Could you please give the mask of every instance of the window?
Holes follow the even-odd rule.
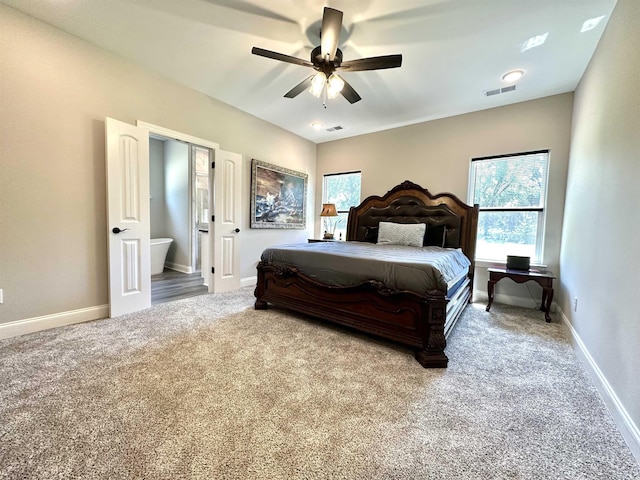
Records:
[[[346,239],[346,228],[348,213],[351,206],[356,206],[360,204],[361,186],[361,172],[350,172],[330,174],[323,175],[323,186],[322,199],[323,203],[332,203],[336,205],[336,209],[338,213],[338,217],[328,219],[331,224],[337,221],[335,232],[335,238]],[[323,224],[322,231],[327,230]]]
[[[477,203],[480,207],[477,238],[476,259],[499,261],[505,261],[507,255],[530,256],[533,263],[541,263],[548,176],[549,151],[540,151],[471,159],[469,194],[472,203]]]

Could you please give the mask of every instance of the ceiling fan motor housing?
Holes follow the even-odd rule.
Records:
[[[311,62],[313,63],[316,70],[321,71],[328,75],[334,72],[336,68],[340,66],[342,62],[343,57],[343,53],[340,49],[336,49],[336,53],[332,62],[327,59],[323,59],[321,51],[321,46],[316,46],[312,51],[310,57]]]

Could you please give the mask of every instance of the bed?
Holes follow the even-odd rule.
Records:
[[[425,368],[447,367],[448,359],[445,353],[446,337],[472,297],[478,206],[469,206],[450,193],[433,194],[415,183],[405,180],[382,196],[370,196],[358,206],[350,208],[345,242],[326,242],[281,246],[265,249],[257,266],[257,277],[255,310],[266,309],[271,304],[336,323],[415,348],[415,358]],[[377,245],[386,240],[390,227],[412,231],[423,228],[426,247],[399,245]],[[463,271],[440,272],[438,264],[435,273],[417,264],[422,262],[417,256],[437,257],[438,252],[455,257],[454,262],[466,264]],[[343,277],[337,273],[338,265],[344,265],[345,274],[357,272],[356,276]],[[364,263],[363,257],[371,257],[372,264]],[[377,257],[377,250],[390,252]]]

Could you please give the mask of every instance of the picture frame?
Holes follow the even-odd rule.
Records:
[[[307,185],[308,175],[306,174],[261,161],[256,159],[252,159],[251,188],[251,210],[250,227],[258,229],[306,229],[307,199]]]

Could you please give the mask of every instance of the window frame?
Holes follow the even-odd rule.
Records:
[[[358,198],[360,203],[362,199],[362,170],[352,170],[354,171],[336,172],[323,174],[322,189],[322,193],[321,197],[322,203],[331,203],[327,198],[327,180],[331,177],[343,176],[348,175],[358,174],[360,178],[360,190]],[[336,228],[336,235],[339,232],[345,232],[345,240],[346,238],[346,220],[342,228]],[[347,214],[347,219],[348,217],[349,210],[341,210],[336,208],[337,214]]]
[[[544,249],[545,231],[547,208],[548,202],[550,165],[551,157],[549,148],[538,150],[471,158],[469,168],[468,199],[469,203],[474,203],[475,191],[476,170],[474,167],[474,162],[493,160],[500,160],[505,158],[518,157],[523,157],[531,155],[546,155],[546,173],[544,193],[541,207],[484,207],[480,206],[479,213],[486,212],[538,212],[537,226],[536,230],[535,257],[531,259],[532,263],[538,265],[542,265],[544,260]],[[495,262],[505,262],[507,259],[488,258],[484,258],[476,256],[476,261]]]

